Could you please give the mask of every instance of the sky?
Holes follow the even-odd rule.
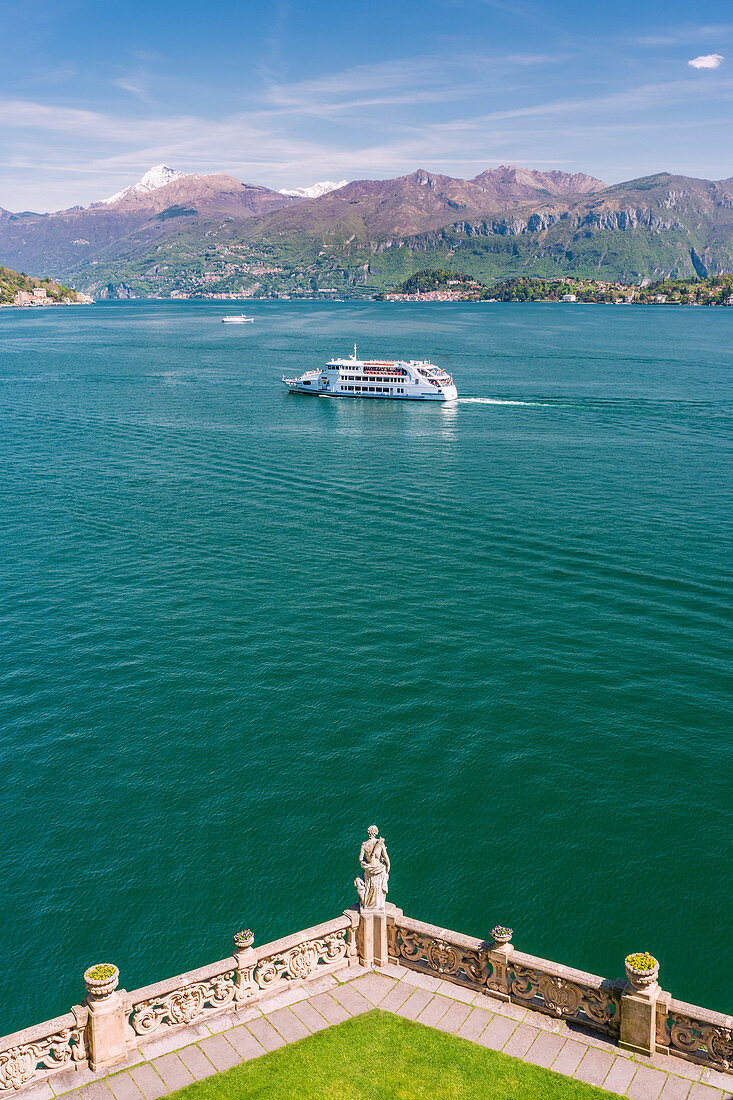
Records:
[[[611,183],[663,171],[716,179],[733,176],[733,1],[581,0],[263,0],[211,5],[180,0],[63,0],[0,0],[0,207],[11,210],[56,210],[100,200],[138,179],[150,166],[162,163],[189,173],[227,172],[244,181],[276,188],[303,186],[324,179],[390,178],[420,169],[468,178],[500,164],[588,173]]]

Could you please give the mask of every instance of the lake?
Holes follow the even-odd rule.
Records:
[[[117,963],[128,991],[228,955],[234,930],[248,924],[262,943],[335,916],[356,900],[357,855],[368,824],[378,824],[393,860],[389,899],[411,916],[483,938],[496,923],[511,925],[516,948],[616,979],[629,951],[649,950],[661,960],[660,984],[683,1000],[731,1012],[730,868],[731,448],[733,421],[733,309],[522,304],[251,302],[254,325],[221,326],[232,302],[114,302],[45,310],[0,310],[0,554],[0,750],[4,783],[2,1033],[56,1015],[84,997],[83,969],[99,960]],[[351,353],[355,340],[361,357],[430,357],[453,374],[461,397],[454,406],[290,395],[279,378]]]

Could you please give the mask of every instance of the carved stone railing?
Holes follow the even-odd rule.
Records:
[[[667,999],[657,1008],[657,1048],[722,1072],[733,1070],[733,1017],[696,1007],[674,999]]]
[[[224,960],[129,993],[131,1042],[135,1044],[162,1031],[187,1026],[230,1011],[236,1010],[294,984],[339,970],[356,962],[355,926],[358,922],[358,913],[349,911],[345,915],[261,947],[244,949]]]
[[[511,946],[494,947],[492,943],[469,937],[408,918],[390,906],[388,920],[388,940],[390,957],[404,966],[434,974],[454,983],[468,986],[617,1038],[620,1026],[620,1004],[624,981],[614,983],[600,977],[516,951]]]
[[[627,980],[612,981],[517,951],[510,942],[511,933],[499,928],[493,931],[502,942],[477,939],[406,917],[391,903],[386,908],[348,909],[342,916],[263,946],[240,948],[223,960],[129,993],[116,987],[119,971],[105,987],[87,971],[87,1001],[64,1016],[0,1039],[0,1100],[32,1087],[61,1072],[88,1067],[97,1073],[122,1064],[138,1046],[144,1055],[147,1042],[230,1013],[233,1027],[242,1011],[266,998],[351,966],[380,967],[389,961],[534,1010],[602,1034],[633,1054],[663,1053],[721,1071],[733,1072],[733,1018],[672,999],[656,982],[634,982],[633,972]],[[63,1081],[63,1088],[74,1089],[73,1080]],[[182,1035],[175,1041],[181,1045],[191,1040]],[[118,971],[105,963],[104,970]]]
[[[234,1004],[237,990],[236,980],[237,964],[234,956],[218,962],[135,991],[128,996],[131,1003],[129,1021],[132,1031],[136,1037],[145,1037],[156,1033],[163,1029],[179,1027],[219,1014]]]
[[[65,1015],[5,1037],[0,1042],[0,1097],[12,1094],[24,1087],[38,1084],[61,1071],[67,1070],[78,1063],[87,1063],[86,1031],[87,1009],[81,1008]]]

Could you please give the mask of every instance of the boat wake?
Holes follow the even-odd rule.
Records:
[[[512,399],[480,397],[458,397],[459,403],[473,403],[495,405],[520,406],[549,407],[558,407],[557,402],[547,401],[528,401]]]

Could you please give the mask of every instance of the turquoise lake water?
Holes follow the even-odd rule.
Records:
[[[393,861],[389,898],[411,916],[482,937],[497,923],[511,924],[517,948],[615,979],[628,951],[649,949],[661,959],[661,985],[684,1000],[731,1012],[730,874],[731,448],[733,421],[733,309],[524,305],[248,303],[255,325],[221,326],[227,303],[124,302],[44,311],[0,310],[0,716],[4,811],[0,1033],[51,1017],[82,999],[85,966],[115,961],[129,990],[228,955],[233,930],[249,924],[261,943],[339,914],[353,902],[358,850],[369,823],[378,823]],[[279,378],[351,352],[355,339],[363,356],[430,357],[453,373],[462,398],[452,407],[288,395]]]

